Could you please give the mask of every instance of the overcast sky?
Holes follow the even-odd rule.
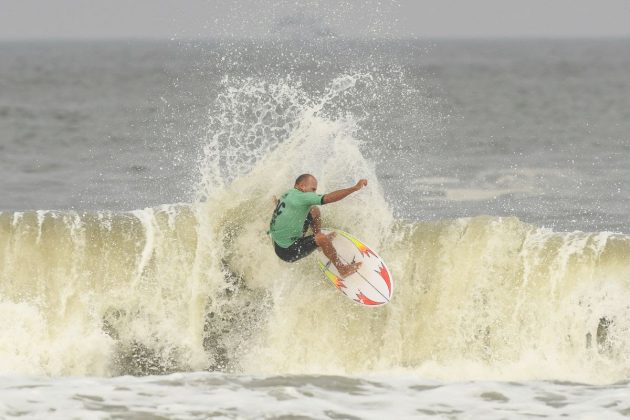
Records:
[[[374,36],[459,37],[585,37],[630,36],[630,0],[363,0],[74,0],[0,0],[0,39],[67,38],[203,38],[221,36],[252,37],[279,36],[328,36],[333,35],[359,37]]]

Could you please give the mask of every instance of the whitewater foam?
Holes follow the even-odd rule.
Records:
[[[328,106],[353,89],[357,80],[371,83],[364,75],[343,75],[320,98],[310,98],[291,80],[271,84],[250,79],[241,90],[238,81],[229,81],[205,132],[206,149],[200,159],[199,201],[124,212],[32,211],[0,214],[0,316],[3,320],[0,372],[20,374],[87,375],[147,374],[206,369],[228,372],[275,374],[358,374],[394,371],[447,380],[478,379],[526,380],[556,379],[606,383],[627,379],[630,373],[628,328],[630,288],[625,270],[630,252],[630,237],[611,233],[559,233],[522,222],[515,218],[481,217],[423,222],[395,220],[357,132],[358,121],[339,107]],[[324,282],[311,259],[288,265],[275,257],[266,232],[272,208],[271,197],[289,189],[297,173],[314,172],[323,192],[351,185],[359,178],[368,178],[369,187],[338,204],[323,207],[325,224],[356,233],[380,251],[398,281],[396,295],[388,306],[368,312],[346,300]],[[253,114],[257,122],[251,130],[242,123]]]

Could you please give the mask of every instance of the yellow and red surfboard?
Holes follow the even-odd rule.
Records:
[[[340,259],[345,263],[362,262],[358,271],[343,278],[339,274],[335,267],[321,251],[317,252],[318,265],[329,281],[342,293],[350,299],[359,304],[375,307],[387,304],[391,300],[393,293],[393,280],[390,272],[382,258],[369,246],[348,233],[337,229],[331,230],[321,229],[323,233],[337,232],[332,242]]]

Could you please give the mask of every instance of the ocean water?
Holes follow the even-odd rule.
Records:
[[[626,40],[345,41],[321,39],[312,41],[112,42],[3,42],[0,51],[0,417],[49,418],[437,418],[620,418],[630,415],[630,281],[629,190],[630,160],[630,43]],[[369,178],[368,188],[322,210],[325,224],[353,232],[379,250],[392,271],[397,290],[390,305],[373,310],[356,305],[327,285],[311,259],[288,265],[276,258],[265,234],[274,196],[291,187],[295,177],[305,171],[317,175],[321,192],[351,185],[359,178]]]

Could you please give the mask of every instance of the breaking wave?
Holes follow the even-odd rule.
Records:
[[[428,222],[397,220],[385,200],[371,160],[364,157],[355,117],[337,111],[331,105],[362,83],[375,83],[368,75],[345,75],[338,78],[317,98],[308,97],[297,82],[279,80],[276,84],[249,79],[225,81],[226,86],[209,117],[200,164],[198,198],[194,203],[172,204],[126,212],[29,211],[0,214],[0,373],[64,375],[148,374],[200,369],[254,373],[320,373],[341,374],[404,371],[444,379],[551,379],[611,382],[630,378],[630,236],[610,233],[555,232],[513,219],[486,216]],[[346,186],[363,177],[370,179],[369,187],[337,204],[323,208],[325,223],[354,233],[381,251],[396,280],[396,293],[390,305],[376,309],[360,308],[324,282],[311,258],[289,265],[276,258],[265,232],[273,206],[271,196],[290,188],[295,175],[304,172],[316,174],[322,192]]]

